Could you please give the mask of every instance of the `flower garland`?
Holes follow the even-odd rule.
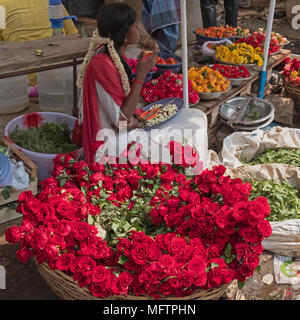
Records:
[[[93,32],[93,37],[92,37],[89,50],[81,66],[80,71],[77,82],[77,87],[82,88],[84,80],[85,73],[88,65],[92,58],[95,54],[97,47],[102,44],[107,46],[110,56],[119,73],[121,77],[122,84],[125,95],[128,96],[130,92],[130,85],[128,77],[123,64],[121,61],[120,57],[115,48],[114,43],[110,38],[106,38],[100,37],[98,29]]]
[[[47,262],[52,270],[58,269],[73,277],[80,287],[86,287],[95,297],[106,297],[117,295],[151,296],[156,299],[171,296],[181,297],[189,295],[200,289],[209,290],[231,282],[234,278],[241,282],[252,275],[259,262],[259,256],[263,251],[262,240],[271,234],[270,223],[265,219],[270,213],[270,208],[266,199],[262,197],[249,201],[251,185],[224,175],[226,168],[221,166],[190,176],[184,173],[186,167],[197,167],[200,162],[198,154],[190,147],[171,142],[169,146],[172,159],[172,164],[152,164],[147,161],[140,161],[140,149],[135,146],[134,152],[131,147],[123,154],[129,158],[130,162],[125,164],[96,164],[89,166],[83,161],[75,161],[67,155],[60,155],[55,158],[55,166],[52,177],[41,182],[41,192],[35,196],[29,190],[20,195],[17,211],[23,214],[22,225],[8,228],[6,232],[6,241],[15,244],[20,243],[21,248],[16,253],[18,259],[24,263],[31,257],[36,257],[39,264]],[[175,165],[175,158],[182,159],[182,165]]]

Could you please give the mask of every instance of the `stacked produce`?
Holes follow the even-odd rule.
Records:
[[[202,93],[202,92],[206,93],[219,92],[226,91],[230,85],[230,81],[223,76],[220,72],[211,68],[207,66],[200,68],[194,67],[190,68],[188,72],[188,77],[191,82],[193,87],[197,92]]]
[[[182,75],[174,74],[170,69],[158,78],[146,83],[143,87],[141,91],[141,96],[144,100],[144,101],[149,103],[157,101],[162,99],[171,97],[176,98],[183,98],[183,86]],[[199,96],[193,88],[192,82],[189,82],[189,102],[193,104],[197,103],[199,100]]]

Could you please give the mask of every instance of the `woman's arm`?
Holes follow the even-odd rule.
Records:
[[[145,52],[146,51],[142,50],[137,63],[136,70],[136,81],[133,82],[130,93],[121,108],[123,113],[129,121],[131,119],[136,109],[139,100],[140,94],[141,89],[143,85],[145,77],[150,71],[156,63],[157,51],[157,47],[144,61]]]

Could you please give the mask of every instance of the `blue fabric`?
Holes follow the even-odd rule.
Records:
[[[162,52],[174,53],[177,47],[179,36],[180,10],[180,0],[143,0],[142,21],[144,26],[146,30],[153,38],[157,43],[159,47]]]

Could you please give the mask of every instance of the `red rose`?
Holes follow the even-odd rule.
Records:
[[[104,177],[105,176],[101,173],[99,172],[95,172],[97,173],[93,173],[89,178],[89,181],[91,185],[98,185],[100,180],[101,181],[102,181]]]
[[[254,268],[247,264],[242,264],[239,269],[240,273],[245,277],[249,277],[253,275],[255,268]]]
[[[46,230],[41,228],[39,229],[35,229],[33,233],[31,235],[30,244],[33,249],[43,249],[47,244],[49,240],[49,238]]]
[[[79,274],[84,275],[82,276],[87,277],[92,276],[96,267],[96,263],[95,260],[89,257],[83,256],[81,256],[77,258],[76,259],[71,270],[72,272],[72,268],[76,271],[77,270]],[[75,270],[74,268],[75,266]]]
[[[91,293],[96,297],[101,298],[107,297],[109,296],[109,292],[103,284],[104,283],[92,283],[88,288]]]
[[[22,236],[21,228],[17,226],[11,226],[13,227],[9,227],[6,231],[6,241],[13,244],[17,244],[20,240]]]
[[[185,270],[181,272],[178,277],[179,285],[180,288],[185,289],[191,286],[193,283],[194,276],[192,272],[186,271]]]
[[[181,238],[175,237],[170,243],[168,247],[168,249],[171,255],[173,255],[177,254],[182,255],[184,254],[184,250],[187,245],[186,239],[185,238]]]
[[[248,265],[252,268],[256,268],[259,264],[259,257],[258,255],[254,253],[251,253],[245,257],[243,261],[243,263],[247,264]]]
[[[117,248],[120,252],[126,256],[130,256],[131,252],[131,250],[132,244],[130,240],[126,238],[123,238],[118,241]]]
[[[72,229],[72,225],[73,225],[71,221],[63,220],[62,219],[59,223],[58,228],[57,226],[56,232],[57,232],[61,235],[65,237],[66,236],[70,234]]]
[[[270,237],[272,233],[272,229],[269,221],[265,220],[262,220],[257,223],[257,227],[258,231],[262,237],[266,238]]]
[[[98,265],[95,269],[92,275],[92,281],[95,283],[99,283],[110,282],[111,278],[111,272],[106,267],[102,265]]]
[[[251,227],[243,227],[238,230],[238,234],[245,239],[245,241],[252,243],[259,243],[257,242],[261,241],[261,237],[258,235],[256,230]]]
[[[43,250],[43,252],[47,261],[47,262],[54,261],[56,260],[59,254],[57,247],[53,245],[46,245]]]
[[[149,254],[150,246],[148,243],[144,242],[141,242],[137,243],[133,243],[132,247],[131,256],[134,262],[139,265],[145,265],[149,258]]]
[[[75,239],[79,240],[83,240],[93,233],[92,228],[93,227],[86,222],[77,222],[73,227],[73,235]]]
[[[133,280],[133,276],[128,272],[125,271],[125,272],[120,273],[119,277],[118,278],[116,277],[112,278],[115,279],[111,282],[111,286],[110,288],[111,292],[115,295],[122,295],[127,296],[128,292],[128,288],[131,284]]]
[[[16,255],[19,261],[23,263],[25,263],[29,260],[28,259],[32,257],[33,255],[32,251],[24,247],[24,248],[17,250]]]
[[[65,271],[69,271],[71,266],[73,265],[75,258],[76,257],[72,254],[68,253],[63,253],[65,254],[60,255],[56,261],[56,267],[58,270]]]

